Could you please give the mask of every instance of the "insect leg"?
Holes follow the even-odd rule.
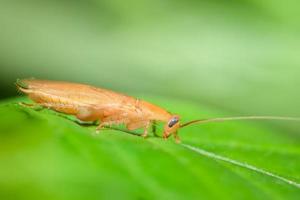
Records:
[[[109,120],[109,118],[105,118],[101,120],[99,121],[101,121],[99,125],[98,125],[96,129],[96,133],[100,133],[99,132],[100,129],[109,127],[109,129],[112,125],[117,124],[115,125],[120,124],[124,123],[123,122],[122,120],[114,120],[116,121],[112,120]]]
[[[157,135],[157,131],[156,126],[157,125],[156,121],[153,121],[152,124],[152,132],[155,137],[160,137]]]
[[[43,108],[43,106],[35,103],[32,104],[23,102],[20,102],[18,103],[20,106],[27,107],[31,108],[37,111],[44,109]]]
[[[142,137],[146,138],[148,134],[148,129],[150,125],[150,122],[147,122],[145,127],[144,128],[144,134],[143,132]]]
[[[108,124],[104,122],[100,122],[100,123],[96,128],[96,133],[99,134],[100,129],[104,128],[107,124],[108,126]]]
[[[96,129],[96,133],[99,133],[99,130],[107,126],[110,126],[116,124],[121,124],[125,122],[123,118],[122,120],[122,117],[119,117],[121,116],[115,113],[114,112],[114,116],[113,113],[109,113],[112,114],[108,116],[103,118],[103,117],[101,118],[100,116],[100,123],[98,127]]]
[[[175,140],[176,143],[180,143],[181,141],[178,135],[178,132],[177,131],[173,133]]]

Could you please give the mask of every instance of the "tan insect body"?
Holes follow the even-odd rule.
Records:
[[[92,121],[99,120],[100,124],[97,128],[97,130],[108,125],[121,124],[125,124],[128,130],[134,130],[140,128],[144,129],[143,137],[147,137],[149,126],[154,124],[154,122],[159,121],[165,123],[164,128],[163,136],[166,140],[172,133],[178,143],[179,142],[179,138],[177,134],[178,129],[194,123],[201,123],[216,122],[234,120],[264,119],[300,121],[300,118],[283,117],[261,116],[232,117],[226,118],[217,118],[205,120],[195,120],[184,124],[180,124],[180,119],[179,115],[175,115],[168,112],[164,109],[148,102],[116,92],[83,84],[63,82],[42,80],[27,79],[23,80],[18,80],[16,84],[19,90],[28,95],[30,99],[31,99],[40,105],[57,111],[75,116],[82,121]]]
[[[126,125],[127,129],[132,130],[140,128],[144,128],[144,132],[143,136],[147,136],[147,131],[150,125],[155,121],[167,122],[174,118],[179,118],[171,114],[165,110],[151,103],[105,89],[93,87],[88,85],[74,83],[40,80],[29,80],[18,80],[17,85],[18,89],[28,95],[30,99],[43,106],[64,113],[74,115],[79,119],[83,121],[91,121],[100,120],[100,124],[97,129],[107,125],[122,124]],[[165,137],[170,134],[166,128],[165,133]]]

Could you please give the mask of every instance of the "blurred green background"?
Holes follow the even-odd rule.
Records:
[[[15,79],[32,77],[43,79],[60,80],[86,83],[157,101],[162,106],[191,119],[201,117],[215,117],[227,115],[267,115],[300,116],[300,14],[299,0],[180,0],[0,0],[0,100],[18,95],[14,85]],[[100,197],[109,199],[111,194],[116,198],[141,199],[145,198],[180,199],[202,195],[203,199],[275,199],[297,199],[299,192],[298,188],[257,173],[188,152],[172,142],[166,143],[154,138],[144,141],[114,132],[91,139],[90,134],[94,129],[84,129],[45,111],[40,113],[10,105],[5,105],[0,108],[1,120],[0,124],[1,184],[0,193],[7,199],[40,199],[40,195],[52,199],[76,199]],[[245,126],[239,123],[219,125],[188,127],[183,135],[185,142],[218,154],[253,165],[299,183],[299,154],[299,124],[271,122],[276,126]],[[112,192],[117,188],[119,193]]]
[[[82,82],[113,89],[134,95],[143,94],[151,94],[181,99],[188,99],[203,104],[208,104],[237,113],[300,116],[300,95],[299,91],[300,79],[300,25],[299,0],[282,0],[219,0],[207,1],[185,0],[141,0],[45,0],[41,1],[27,0],[2,0],[0,4],[0,76],[1,98],[17,95],[13,84],[16,78],[34,77],[38,78]]]

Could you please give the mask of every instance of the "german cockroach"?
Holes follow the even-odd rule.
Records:
[[[172,133],[177,143],[180,141],[177,132],[179,129],[192,124],[199,123],[217,122],[233,120],[257,120],[261,119],[274,120],[281,120],[300,121],[300,118],[265,116],[255,116],[233,117],[195,120],[182,124],[180,122],[180,116],[176,114],[172,114],[160,107],[145,101],[109,90],[82,84],[44,80],[27,79],[23,80],[17,80],[16,84],[18,89],[29,96],[29,98],[41,106],[52,109],[59,112],[76,116],[80,121],[95,121],[99,119],[100,123],[96,130],[102,129],[102,127],[120,124],[124,124],[128,130],[133,130],[143,128],[144,130],[142,136],[147,137],[149,127],[157,122],[161,122],[165,123],[163,133],[163,138],[167,139]]]

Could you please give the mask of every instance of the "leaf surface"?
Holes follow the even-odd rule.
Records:
[[[297,199],[300,194],[300,143],[298,135],[288,134],[262,122],[231,122],[190,126],[180,130],[182,144],[176,144],[173,139],[165,141],[160,138],[151,136],[146,139],[115,130],[103,130],[99,135],[95,135],[95,127],[84,127],[79,125],[55,112],[46,109],[38,111],[13,103],[22,99],[15,99],[0,104],[0,199],[130,199]],[[230,114],[202,105],[196,105],[192,103],[161,98],[147,98],[162,106],[166,105],[168,110],[181,114],[183,121],[199,118],[227,116]]]

